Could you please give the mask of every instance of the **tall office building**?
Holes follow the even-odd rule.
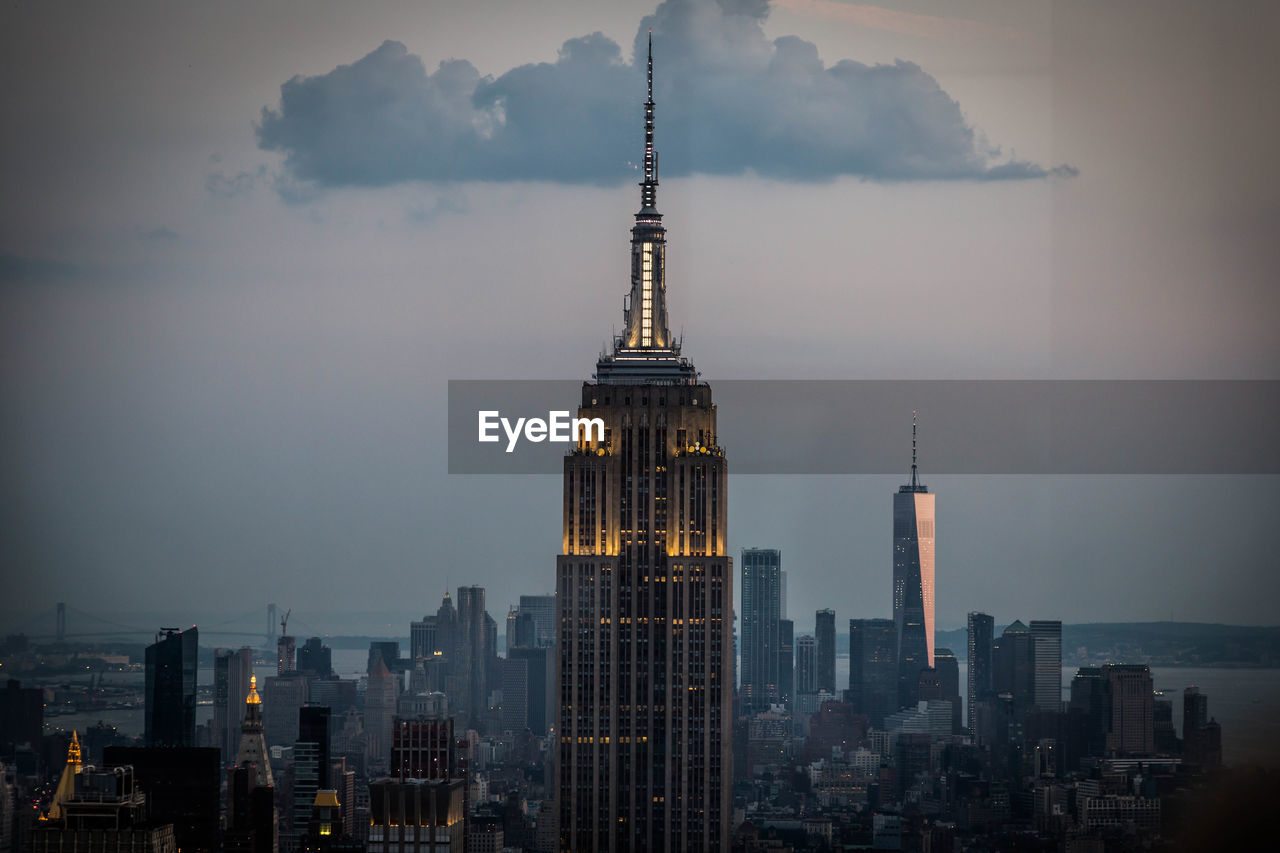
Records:
[[[311,637],[298,649],[296,669],[305,674],[320,678],[328,678],[332,676],[332,649],[324,644],[320,637]]]
[[[246,646],[235,652],[220,649],[215,650],[214,667],[215,702],[214,707],[214,745],[220,748],[224,764],[232,763],[240,739],[242,711],[250,688],[250,681],[253,674],[253,651]]]
[[[815,622],[816,656],[815,661],[815,689],[826,690],[834,695],[836,691],[835,678],[835,610],[824,609],[816,611]]]
[[[970,735],[976,735],[976,718],[975,711],[976,703],[993,694],[993,664],[994,620],[991,615],[978,612],[969,612],[967,624],[967,725]]]
[[[528,617],[533,630],[532,637],[521,637],[521,642],[516,646],[537,647],[547,647],[556,645],[556,594],[552,593],[547,596],[520,596],[520,615]],[[511,637],[507,637],[507,646],[511,648]]]
[[[934,659],[934,667],[940,686],[940,698],[950,702],[952,707],[952,734],[961,734],[961,702],[959,688],[959,676],[958,661],[951,649],[939,647],[935,650]]]
[[[451,706],[456,697],[458,711],[466,716],[472,727],[478,727],[478,721],[487,707],[486,665],[488,657],[486,645],[486,629],[485,588],[480,586],[464,586],[457,589],[458,624],[460,641],[457,645],[459,655],[455,664],[456,670],[463,684],[463,694],[451,698]]]
[[[778,666],[779,692],[779,701],[786,703],[793,701],[795,695],[794,622],[789,619],[779,619]]]
[[[867,715],[872,726],[881,729],[885,717],[897,710],[898,677],[896,651],[896,629],[891,619],[854,619],[849,622],[849,699],[856,713]]]
[[[197,677],[198,631],[194,626],[188,630],[164,629],[164,636],[145,649],[145,740],[147,746],[195,747]]]
[[[273,786],[273,779],[268,757],[262,713],[262,701],[256,689],[256,676],[250,676],[250,688],[245,701],[239,741],[235,759],[235,767],[250,771],[256,786]]]
[[[1183,692],[1183,751],[1187,762],[1204,767],[1218,767],[1221,763],[1221,726],[1208,715],[1208,697],[1195,686],[1189,686]]]
[[[641,205],[631,232],[631,289],[625,304],[625,327],[596,365],[595,382],[584,383],[579,418],[599,418],[604,428],[582,430],[564,463],[563,552],[557,559],[560,677],[557,775],[561,847],[576,850],[728,850],[730,817],[733,575],[727,544],[727,464],[718,442],[713,396],[668,330],[665,302],[665,231],[656,206],[657,177],[651,49]]]
[[[436,614],[436,647],[443,652],[443,656],[451,662],[455,659],[458,642],[458,615],[450,593],[446,590]]]
[[[206,747],[142,747],[104,746],[102,763],[105,768],[130,767],[137,786],[145,795],[147,818],[155,824],[172,824],[178,850],[193,853],[213,853],[222,849],[218,842],[222,775],[219,750]],[[91,845],[89,849],[117,851],[137,848],[107,843]],[[74,849],[68,846],[60,849],[66,851]]]
[[[1021,720],[1027,710],[1035,704],[1035,667],[1034,640],[1027,626],[1018,619],[1007,627],[993,644],[993,684],[995,694],[1010,694],[1012,701],[1014,719]]]
[[[296,637],[289,635],[281,635],[277,642],[277,676],[296,670]]]
[[[282,676],[269,676],[265,679],[262,690],[262,712],[265,736],[268,747],[279,746],[290,746],[297,740],[299,732],[299,710],[308,700],[310,679],[294,670]]]
[[[893,613],[896,632],[899,685],[899,705],[914,706],[919,670],[931,665],[935,640],[934,597],[935,498],[919,480],[917,462],[916,420],[913,411],[911,480],[900,488],[893,499]]]
[[[527,729],[537,736],[545,736],[554,721],[554,657],[547,647],[513,648],[503,662],[503,697],[502,710],[503,730],[518,734]]]
[[[1184,737],[1187,731],[1205,728],[1208,722],[1208,697],[1200,691],[1199,687],[1194,685],[1186,688],[1183,695],[1183,715]]]
[[[226,831],[224,835],[224,850],[250,853],[274,853],[278,848],[278,818],[274,802],[273,779],[267,751],[261,699],[256,688],[256,676],[251,676],[249,692],[245,700],[239,745],[233,769],[228,773],[227,786]]]
[[[795,676],[795,690],[797,695],[802,694],[815,693],[817,689],[816,682],[816,671],[815,638],[810,635],[803,635],[796,639]]]
[[[410,625],[410,659],[416,663],[435,656],[436,651],[441,651],[438,641],[437,617],[428,615],[419,621],[412,621]]]
[[[364,726],[367,738],[366,756],[370,772],[384,770],[388,767],[390,760],[392,731],[400,690],[400,683],[387,668],[384,661],[380,658],[375,661],[367,682],[364,718]]]
[[[1054,620],[1031,620],[1030,625],[1033,646],[1034,664],[1034,705],[1043,711],[1058,712],[1062,706],[1062,622]]]
[[[393,727],[391,762],[391,776],[398,779],[425,779],[438,780],[449,779],[455,775],[453,718],[446,714],[429,712],[411,716],[396,716]]]
[[[316,792],[331,788],[330,723],[331,709],[323,706],[304,706],[299,711],[299,736],[294,745],[292,826],[295,834],[299,839],[304,835],[311,818]]]
[[[740,694],[745,705],[759,709],[779,700],[778,650],[779,646],[778,624],[781,616],[780,550],[751,548],[742,550],[742,660]]]
[[[44,692],[42,687],[23,687],[17,679],[8,679],[0,692],[0,754],[7,757],[13,755],[16,747],[26,744],[38,752],[43,737],[44,719]]]
[[[1084,732],[1084,743],[1081,748],[1084,755],[1101,756],[1105,754],[1107,729],[1109,724],[1109,710],[1107,706],[1107,683],[1102,667],[1080,667],[1072,680],[1069,707],[1069,713],[1080,719]]]
[[[380,779],[369,783],[369,814],[366,849],[371,853],[437,853],[467,850],[466,838],[466,786],[464,780]]]
[[[1126,757],[1154,755],[1154,705],[1153,686],[1149,667],[1144,664],[1106,664],[1102,669],[1105,681],[1108,712],[1108,727],[1106,737],[1106,752],[1110,755]]]

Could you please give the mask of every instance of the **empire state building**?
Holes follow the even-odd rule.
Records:
[[[560,705],[557,777],[561,848],[575,850],[728,851],[731,783],[732,564],[727,554],[727,463],[718,441],[713,395],[671,336],[667,322],[665,268],[666,232],[657,208],[658,160],[654,145],[653,59],[650,35],[641,205],[631,230],[630,290],[624,303],[625,328],[598,362],[593,382],[584,383],[578,417],[604,420],[603,438],[589,430],[564,459],[562,553],[557,558]]]

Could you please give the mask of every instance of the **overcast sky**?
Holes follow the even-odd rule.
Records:
[[[60,599],[91,613],[147,613],[185,625],[281,603],[318,631],[364,630],[378,614],[433,611],[447,585],[484,584],[495,617],[521,594],[550,591],[560,536],[559,478],[448,476],[444,434],[447,379],[584,378],[621,315],[641,144],[644,33],[652,27],[671,323],[706,378],[1277,378],[1280,317],[1280,108],[1279,7],[1272,3],[930,0],[870,5],[821,0],[670,0],[663,4],[466,0],[433,3],[9,4],[0,13],[0,159],[0,515],[1,629]],[[1280,569],[1270,535],[1280,498],[1276,477],[945,477],[929,475],[926,412],[920,464],[938,499],[938,625],[957,628],[967,611],[1072,621],[1177,619],[1275,625]],[[739,477],[731,480],[730,547],[780,546],[797,626],[811,627],[815,608],[832,605],[840,618],[890,614],[892,477]]]

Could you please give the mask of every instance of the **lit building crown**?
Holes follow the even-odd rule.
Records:
[[[641,206],[631,230],[631,287],[624,303],[624,331],[613,339],[613,353],[602,354],[597,366],[596,380],[603,383],[621,384],[625,383],[682,384],[696,381],[697,374],[692,364],[680,356],[680,346],[669,330],[665,300],[665,229],[656,206],[658,179],[658,156],[654,144],[654,119],[652,35],[650,31],[648,57],[648,96],[644,104],[644,176],[641,182]]]

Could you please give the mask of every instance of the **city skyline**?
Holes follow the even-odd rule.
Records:
[[[880,7],[829,0],[663,0],[641,18],[620,3],[555,0],[527,32],[499,0],[373,10],[348,29],[330,8],[296,19],[256,7],[229,63],[222,16],[137,0],[101,33],[120,59],[55,68],[32,43],[65,29],[57,54],[92,45],[74,30],[103,21],[15,8],[0,40],[23,64],[17,111],[31,133],[0,136],[11,162],[59,164],[46,184],[7,170],[0,250],[0,388],[17,404],[0,423],[6,465],[0,659],[0,847],[44,851],[96,842],[170,851],[771,850],[1199,847],[1263,834],[1273,785],[1280,628],[1154,621],[1157,615],[1271,614],[1265,523],[1280,496],[1280,454],[1208,454],[1176,476],[1144,476],[1135,441],[1179,460],[1186,439],[1219,448],[1242,405],[1267,434],[1280,405],[1250,407],[1280,382],[1202,383],[1202,405],[1157,403],[1153,383],[1097,383],[1101,377],[1271,376],[1280,253],[1238,222],[1246,211],[1272,218],[1280,168],[1250,177],[1196,160],[1170,192],[1159,169],[1128,185],[1115,172],[1228,144],[1221,126],[1153,147],[1127,129],[1133,95],[1180,91],[1196,112],[1231,126],[1280,130],[1280,112],[1249,118],[1221,89],[1151,85],[1152,68],[1171,73],[1205,15],[1191,0],[1158,7],[1174,23],[1149,40],[1142,15],[1056,0],[896,0]],[[459,412],[502,429],[548,451],[558,478],[454,466]],[[1240,8],[1217,18],[1215,58],[1280,71],[1250,27],[1279,13]],[[907,479],[831,474],[890,470],[897,451],[868,451],[904,401],[885,404],[870,386],[910,392],[911,442]],[[500,417],[509,400],[455,403],[471,387],[561,388],[547,419]],[[1028,466],[954,460],[1016,458],[1019,429],[1036,459],[1084,456],[1086,476],[1007,475]],[[994,403],[981,384],[1014,377],[1025,404]],[[734,425],[763,426],[781,424],[773,440],[743,440]],[[772,476],[753,443],[794,461]],[[551,62],[529,41],[565,34]],[[35,95],[31,65],[42,67],[56,95]],[[944,460],[925,487],[920,447]],[[581,344],[616,316],[596,356]],[[166,626],[136,642],[140,612]],[[229,129],[253,102],[246,139]],[[874,382],[789,382],[786,378],[874,378]],[[773,399],[753,377],[788,381]]]
[[[1275,58],[1255,49],[1261,11],[1243,8],[1206,27],[1193,4],[1162,8],[1168,30],[1151,40],[1140,19],[1080,4],[1033,4],[1018,13],[976,1],[957,14],[929,4],[881,17],[798,1],[733,13],[705,4],[667,4],[643,22],[630,5],[556,6],[499,24],[483,4],[436,17],[374,7],[356,24],[318,12],[296,37],[285,12],[259,10],[263,36],[232,62],[218,40],[236,41],[225,20],[194,28],[180,13],[141,5],[62,22],[37,10],[10,10],[9,55],[32,71],[6,80],[24,135],[5,137],[8,160],[31,168],[6,171],[3,388],[24,405],[0,427],[15,470],[4,526],[12,609],[91,601],[102,615],[147,611],[157,624],[219,621],[242,610],[240,588],[317,615],[329,606],[323,591],[354,570],[379,580],[346,596],[352,611],[377,612],[382,588],[419,590],[424,605],[464,573],[493,591],[533,571],[550,581],[554,510],[515,513],[507,536],[486,536],[474,521],[495,504],[553,507],[557,478],[453,478],[442,472],[442,383],[453,376],[581,376],[618,304],[612,274],[634,152],[589,185],[522,173],[441,180],[306,182],[287,165],[289,136],[262,137],[253,125],[300,118],[280,97],[293,75],[322,87],[342,67],[419,59],[428,75],[451,56],[512,87],[539,61],[576,86],[604,61],[609,79],[640,79],[633,44],[651,24],[687,93],[672,110],[706,102],[700,72],[753,81],[786,62],[798,73],[828,75],[838,62],[914,62],[1008,162],[1077,169],[1076,177],[976,180],[892,178],[867,166],[836,165],[828,176],[789,175],[786,153],[730,173],[708,173],[695,130],[670,131],[665,180],[667,211],[689,225],[671,271],[690,285],[672,298],[708,377],[1271,377],[1274,253],[1254,228],[1277,174],[1249,143],[1225,155],[1220,138],[1269,139],[1271,117],[1213,97],[1208,67],[1262,81]],[[1278,579],[1262,571],[1260,531],[1277,497],[1272,477],[930,477],[950,497],[938,625],[959,628],[973,607],[1077,622],[1134,618],[1271,624]],[[731,478],[735,522],[730,554],[754,543],[786,550],[793,573],[788,609],[872,618],[885,614],[882,495],[898,478]],[[1153,149],[1126,121],[1136,101],[1153,110],[1162,143]],[[744,245],[745,212],[768,210],[770,240]],[[1213,62],[1181,63],[1187,42],[1209,52]],[[1101,68],[1130,84],[1098,91]],[[1006,583],[1030,565],[1037,584]],[[103,59],[130,44],[132,64]],[[55,32],[66,53],[38,47]]]

